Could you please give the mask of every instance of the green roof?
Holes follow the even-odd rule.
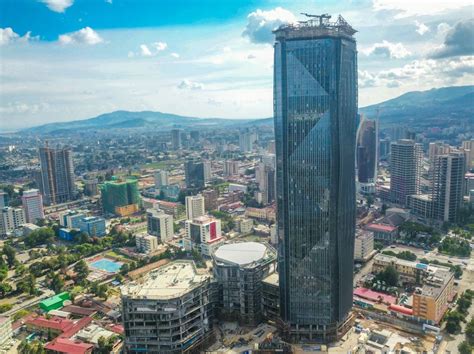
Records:
[[[70,299],[69,293],[67,292],[62,292],[62,293],[55,295],[40,302],[40,305],[43,307],[48,308],[55,305],[59,302],[63,302]]]

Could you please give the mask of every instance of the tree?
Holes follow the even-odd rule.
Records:
[[[91,291],[97,296],[105,300],[106,300],[108,296],[107,292],[108,290],[108,286],[105,284],[99,284],[98,282],[94,282],[91,286]]]
[[[474,316],[467,324],[465,330],[466,339],[471,346],[474,346]]]
[[[7,278],[8,272],[8,267],[3,258],[0,254],[0,281],[2,281]]]
[[[10,291],[11,293],[12,288],[10,284],[6,283],[0,283],[0,297],[5,297]]]
[[[130,267],[128,263],[125,263],[121,266],[120,271],[120,275],[121,273],[124,277],[130,270]]]
[[[20,280],[17,284],[17,289],[22,292],[25,293],[32,295],[35,295],[38,291],[36,288],[36,279],[34,275],[30,273],[27,276]]]
[[[459,312],[466,315],[469,308],[471,305],[471,300],[463,294],[458,300],[457,304],[457,308]]]
[[[466,341],[462,341],[458,346],[458,350],[460,354],[472,354],[472,350],[471,345]]]
[[[74,271],[76,274],[76,283],[82,285],[85,283],[86,279],[89,274],[89,269],[86,263],[82,258],[81,260],[77,262],[74,266]]]
[[[96,351],[98,353],[103,354],[107,354],[113,351],[113,346],[116,340],[116,336],[112,336],[107,339],[105,337],[101,336],[98,340],[98,347]]]
[[[458,311],[455,310],[450,312],[445,316],[446,324],[446,331],[451,334],[455,334],[461,330],[461,326],[460,323],[463,318],[463,314],[462,316]]]
[[[376,278],[375,279],[379,281],[382,281],[389,286],[396,286],[398,285],[399,277],[398,271],[391,265],[389,265],[385,270],[377,274]]]
[[[15,270],[15,274],[16,276],[20,276],[24,275],[27,269],[26,268],[23,264],[20,263],[16,265]]]
[[[48,287],[56,293],[59,293],[63,291],[64,285],[64,281],[60,275],[58,273],[51,271],[48,275],[47,277],[49,281],[48,283]]]
[[[16,258],[16,252],[14,248],[7,244],[3,248],[3,254],[6,256],[8,265],[11,269],[15,263]]]

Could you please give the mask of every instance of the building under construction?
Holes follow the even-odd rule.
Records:
[[[193,261],[175,261],[150,272],[143,277],[122,287],[122,313],[125,332],[125,352],[130,353],[195,353],[215,340],[212,328],[213,299],[211,277],[205,270],[198,270],[195,266]]]
[[[121,216],[125,216],[130,215],[138,211],[141,201],[138,186],[138,181],[135,179],[128,179],[126,180],[114,180],[106,182],[100,186],[102,204],[103,206],[104,212]]]

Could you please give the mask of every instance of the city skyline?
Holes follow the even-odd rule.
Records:
[[[296,21],[302,17],[298,14],[314,7],[304,0],[296,3],[259,1],[218,3],[210,1],[191,6],[172,5],[168,2],[146,3],[121,1],[90,2],[46,0],[42,2],[21,2],[3,1],[0,19],[3,73],[0,113],[9,119],[0,123],[0,127],[7,131],[48,122],[82,119],[121,109],[134,111],[153,110],[200,117],[263,118],[271,116],[272,44],[271,30],[280,24]],[[360,106],[387,100],[408,91],[468,83],[472,81],[472,61],[468,60],[474,49],[468,39],[474,29],[466,10],[469,3],[463,0],[449,2],[437,1],[430,3],[430,8],[404,1],[378,0],[345,2],[321,1],[314,8],[320,12],[340,13],[360,31],[358,39],[360,51],[359,72]],[[180,105],[181,100],[186,100],[189,105]]]

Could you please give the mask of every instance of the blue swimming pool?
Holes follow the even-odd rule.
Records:
[[[90,267],[106,271],[112,273],[117,273],[120,269],[124,262],[120,262],[116,261],[106,258],[102,258],[102,259],[97,260],[89,264],[91,266]]]

